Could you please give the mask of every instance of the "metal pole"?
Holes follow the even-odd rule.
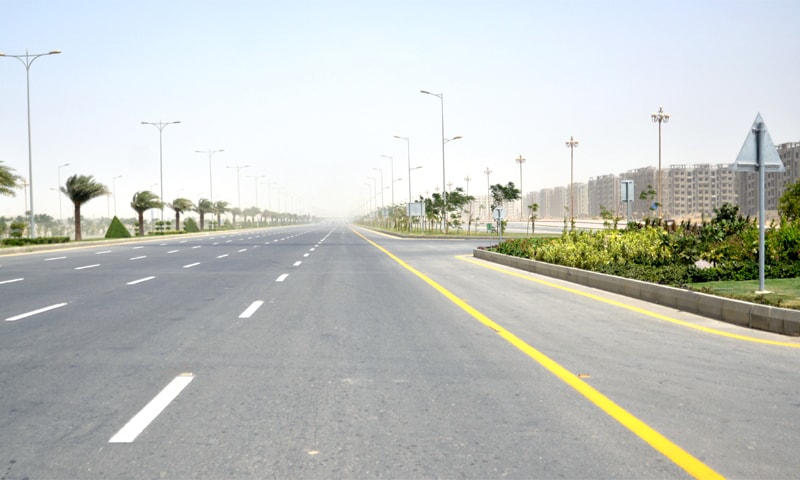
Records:
[[[765,284],[765,181],[766,169],[760,157],[760,144],[762,127],[762,123],[758,123],[753,130],[755,132],[756,162],[758,167],[759,183],[759,248],[758,252],[759,256],[759,292],[766,293]]]
[[[36,238],[34,215],[32,159],[32,147],[30,101],[30,68],[33,63],[38,57],[62,53],[60,50],[52,50],[48,53],[29,55],[27,48],[24,55],[10,55],[0,52],[0,57],[5,56],[18,59],[23,64],[26,70],[26,95],[27,117],[28,160],[29,172],[28,184],[30,187],[30,206],[29,215],[30,229],[29,233],[31,238]]]
[[[520,154],[518,158],[514,160],[519,164],[520,170],[520,196],[521,194],[520,201],[520,220],[522,220],[524,214],[523,212],[524,196],[522,184],[522,167],[526,160]]]
[[[116,218],[117,214],[117,210],[116,205],[117,207],[116,198],[116,193],[115,182],[117,178],[121,178],[122,176],[121,175],[112,178],[112,185],[114,200],[114,215]]]
[[[491,220],[492,216],[490,203],[491,195],[490,178],[490,174],[493,172],[491,171],[488,166],[484,172],[486,174],[487,178],[487,212],[488,220]]]

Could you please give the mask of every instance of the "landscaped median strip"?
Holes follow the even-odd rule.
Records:
[[[404,268],[425,282],[467,313],[490,329],[586,398],[592,403],[692,476],[699,479],[720,479],[724,477],[676,444],[624,409],[590,385],[546,355],[529,345],[509,331],[502,327],[443,287],[390,252],[357,231],[351,230],[357,235],[388,256]]]

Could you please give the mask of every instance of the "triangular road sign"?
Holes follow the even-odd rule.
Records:
[[[730,168],[734,171],[749,171],[758,172],[759,161],[764,165],[765,171],[780,172],[784,172],[785,168],[763,120],[759,112],[734,163]],[[758,152],[756,152],[758,143]]]

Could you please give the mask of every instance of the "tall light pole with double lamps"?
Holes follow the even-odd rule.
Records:
[[[449,222],[447,220],[447,202],[445,156],[445,143],[462,138],[460,135],[449,139],[445,138],[444,120],[443,97],[443,93],[434,93],[424,90],[420,90],[421,93],[434,96],[439,98],[441,107],[441,128],[442,150],[442,186],[445,216],[443,216],[445,231],[447,234]]]
[[[393,156],[381,155],[381,157],[390,159],[390,178],[392,179],[391,192],[391,205],[394,206],[394,181],[393,160]]]
[[[116,179],[124,177],[121,175],[112,178],[112,191],[114,198],[114,215],[116,218],[117,214],[117,210],[116,205],[117,207],[116,196],[116,189],[115,185]]]
[[[385,208],[384,197],[384,191],[383,176],[382,169],[378,168],[372,168],[372,170],[378,171],[380,175],[381,200],[381,209]]]
[[[662,193],[662,183],[661,160],[662,155],[661,148],[662,141],[661,138],[661,125],[668,122],[671,115],[663,111],[663,106],[659,106],[658,112],[651,114],[651,118],[654,123],[658,123],[658,163],[657,182],[658,186],[657,191],[657,199],[659,215],[659,218],[663,218]]]
[[[231,169],[236,169],[237,173],[237,207],[240,211],[241,215],[241,208],[240,185],[240,170],[244,168],[248,168],[250,165],[236,165],[234,166],[226,166],[226,168]]]
[[[160,211],[160,219],[163,223],[164,209],[164,203],[163,170],[163,162],[162,133],[164,128],[169,125],[182,123],[180,121],[164,122],[146,122],[142,121],[141,124],[146,125],[151,125],[157,128],[159,132],[159,153],[160,175],[160,199],[162,203]]]
[[[33,184],[32,163],[31,119],[30,110],[30,68],[32,63],[39,57],[57,54],[61,54],[61,50],[52,50],[46,53],[38,54],[29,54],[27,50],[24,55],[11,55],[0,52],[0,57],[6,57],[15,58],[23,64],[26,70],[26,91],[27,113],[28,158],[28,165],[29,169],[28,184],[30,187],[30,206],[29,211],[30,235],[31,239],[36,237],[35,231],[34,212]]]
[[[412,203],[411,182],[411,174],[410,151],[410,138],[394,135],[394,138],[404,140],[407,145],[407,156],[408,178],[408,205],[409,227],[409,232],[411,232],[411,217],[410,204]]]
[[[519,164],[520,170],[520,209],[520,220],[523,220],[523,214],[524,194],[522,184],[522,166],[527,160],[520,155],[514,161]]]
[[[209,199],[213,204],[213,184],[212,177],[213,179],[212,168],[212,157],[215,153],[224,152],[224,149],[209,149],[203,151],[199,150],[195,150],[195,154],[196,153],[208,154],[209,164]]]
[[[574,212],[574,178],[573,174],[574,170],[574,148],[578,146],[580,143],[571,136],[569,140],[565,142],[568,149],[569,147],[571,152],[570,157],[570,221],[571,229],[574,229],[574,221],[575,217]]]
[[[492,171],[488,166],[483,173],[487,175],[487,211],[488,219],[490,222],[492,218],[491,205],[490,207],[491,197],[490,176]]]

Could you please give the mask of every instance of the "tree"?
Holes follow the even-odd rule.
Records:
[[[144,236],[144,212],[153,208],[160,208],[164,205],[161,199],[154,193],[146,190],[137,192],[134,194],[130,205],[138,214],[138,222],[139,236]]]
[[[529,205],[528,206],[529,213],[528,218],[531,227],[531,234],[533,234],[535,230],[535,222],[538,217],[539,203],[534,203]],[[527,224],[526,226],[526,233],[527,231]]]
[[[235,229],[236,224],[236,220],[237,216],[241,215],[242,211],[239,207],[235,207],[230,209],[229,210],[233,217],[232,222]]]
[[[217,220],[217,226],[218,228],[222,225],[221,220],[221,215],[231,210],[229,207],[229,203],[225,201],[216,201],[212,206],[212,211],[216,214]],[[201,230],[202,228],[202,221],[201,223]]]
[[[2,165],[3,161],[0,161],[0,195],[15,196],[14,188],[16,188],[16,183],[19,179],[18,175],[13,174],[14,169],[13,168]]]
[[[504,202],[517,200],[521,198],[521,190],[516,187],[513,182],[508,182],[508,184],[504,186],[501,184],[495,184],[490,187],[490,194],[493,201],[492,208],[501,206]]]
[[[778,204],[778,211],[781,218],[789,222],[800,219],[800,180],[787,187],[779,199]]]
[[[168,206],[175,211],[175,230],[180,230],[180,218],[181,214],[194,209],[195,207],[192,201],[188,199],[184,198],[177,198]]]
[[[75,241],[82,241],[81,226],[81,206],[85,203],[92,199],[109,193],[108,188],[104,185],[94,180],[93,175],[80,175],[76,174],[69,177],[66,181],[65,186],[60,187],[61,192],[65,194],[72,202],[74,206]]]
[[[201,198],[198,202],[196,209],[199,215],[200,225],[200,230],[204,230],[204,220],[206,213],[215,213],[215,204],[210,201],[209,199]]]
[[[521,198],[521,190],[516,187],[513,182],[509,182],[504,186],[501,184],[495,184],[490,187],[490,195],[493,201],[492,210],[496,207],[502,206],[504,202],[517,200]],[[502,235],[503,228],[505,224],[505,219],[500,222],[500,234]]]

